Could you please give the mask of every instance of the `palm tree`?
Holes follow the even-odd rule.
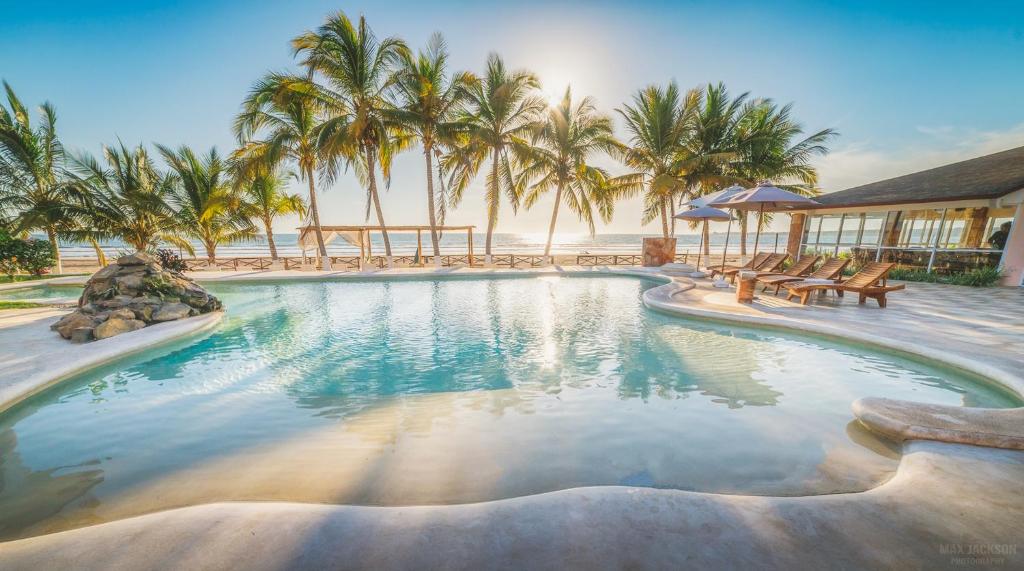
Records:
[[[510,148],[513,152],[523,147],[545,106],[544,100],[534,94],[540,85],[535,75],[527,71],[509,71],[500,57],[492,53],[488,58],[486,71],[482,79],[473,83],[468,90],[468,108],[460,121],[466,123],[467,141],[446,160],[446,166],[453,174],[452,204],[458,204],[465,189],[487,158],[491,157],[491,169],[486,181],[486,197],[488,216],[485,253],[490,264],[493,233],[498,219],[500,197],[504,193],[511,203],[514,211],[519,207],[520,189],[516,186],[513,161],[509,155]]]
[[[440,259],[437,210],[439,206],[443,214],[447,198],[442,194],[436,197],[433,182],[435,171],[433,162],[435,153],[442,153],[441,148],[452,148],[464,126],[457,119],[457,115],[468,94],[467,90],[476,78],[466,72],[457,72],[449,77],[447,73],[448,54],[443,38],[438,32],[431,37],[425,51],[419,52],[415,57],[409,52],[404,53],[395,84],[395,90],[398,100],[396,108],[389,111],[394,123],[401,125],[408,135],[418,140],[423,148],[426,166],[428,214],[431,230],[431,238],[435,265],[440,265]]]
[[[744,119],[759,102],[750,100],[747,92],[731,99],[723,83],[708,85],[699,92],[694,104],[689,128],[683,142],[679,157],[685,157],[682,175],[687,191],[680,195],[680,204],[684,197],[694,197],[712,192],[733,184],[746,184],[745,180],[735,175],[730,166],[739,159],[740,148],[746,141],[747,133],[740,128]],[[707,226],[704,224],[704,254],[709,253],[710,243]],[[741,252],[745,252],[745,244],[741,238]],[[745,213],[740,211],[740,219],[744,219]],[[691,222],[691,228],[695,228],[697,223]]]
[[[137,251],[149,250],[159,242],[173,240],[172,234],[177,224],[174,212],[168,202],[173,192],[173,178],[158,171],[145,149],[141,145],[131,150],[122,144],[117,148],[103,147],[103,154],[107,164],[106,168],[94,157],[88,154],[73,159],[73,167],[77,174],[76,181],[86,199],[80,204],[78,214],[82,221],[79,229],[68,232],[75,239],[92,241],[115,238],[122,240]]]
[[[794,142],[803,132],[802,127],[792,119],[792,105],[778,106],[769,100],[759,100],[739,116],[735,133],[738,160],[731,164],[730,174],[750,186],[766,180],[774,181],[779,187],[802,195],[813,196],[817,194],[817,171],[810,163],[815,157],[827,154],[828,150],[826,143],[838,133],[832,129],[824,129]],[[745,254],[745,247],[747,230],[745,217],[741,222],[741,254]],[[765,215],[763,220],[759,215],[757,223],[760,228],[770,215]]]
[[[391,157],[402,148],[392,139],[397,127],[388,120],[386,97],[396,82],[396,70],[408,50],[402,40],[392,37],[378,41],[361,15],[356,25],[340,10],[315,31],[308,31],[292,40],[294,52],[302,55],[301,64],[307,68],[311,82],[310,92],[316,94],[318,100],[328,108],[332,115],[325,122],[320,134],[325,149],[335,161],[343,160],[354,167],[367,186],[369,207],[373,206],[382,232],[386,255],[390,261],[392,251],[377,188],[376,171],[379,163],[385,182],[389,186]],[[318,75],[325,84],[313,84]]]
[[[273,220],[279,216],[293,215],[305,216],[305,204],[299,195],[285,193],[285,178],[274,172],[267,170],[263,170],[239,181],[242,186],[246,205],[251,212],[253,218],[257,218],[262,222],[266,235],[272,260],[277,260],[278,256],[272,228]]]
[[[298,168],[299,176],[308,183],[308,204],[323,269],[330,270],[330,264],[321,228],[314,175],[325,166],[319,135],[321,125],[317,112],[318,103],[304,88],[306,82],[303,78],[280,74],[270,74],[254,85],[234,123],[234,130],[241,147],[233,153],[232,158],[244,178],[275,169],[282,161],[293,161]]]
[[[186,237],[196,239],[204,245],[208,261],[214,263],[217,245],[252,239],[255,235],[255,229],[247,218],[244,204],[229,182],[227,164],[221,158],[215,148],[202,156],[197,156],[192,149],[182,145],[177,151],[157,144],[157,146],[164,159],[174,172],[175,178],[171,203],[175,206],[179,236],[170,241],[194,255],[194,251]]]
[[[605,170],[588,164],[588,160],[597,152],[620,153],[624,148],[613,136],[612,123],[609,117],[598,114],[591,98],[587,97],[573,105],[571,90],[567,88],[561,102],[547,111],[545,120],[536,130],[530,147],[523,149],[522,154],[527,156],[517,185],[524,186],[534,180],[525,197],[524,206],[531,208],[543,194],[555,189],[555,198],[544,255],[546,260],[549,256],[559,209],[562,202],[582,220],[586,222],[591,234],[595,233],[594,212],[595,205],[601,217],[607,222],[611,219],[617,180],[611,178]]]
[[[42,123],[38,128],[33,128],[29,113],[8,83],[4,80],[3,84],[10,110],[0,104],[0,214],[15,234],[39,230],[45,232],[55,255],[57,273],[62,273],[62,260],[57,239],[75,227],[71,209],[78,199],[74,185],[69,184],[64,162],[65,154],[56,132],[56,114],[53,106],[47,102],[39,107]]]
[[[687,171],[679,164],[692,158],[681,154],[684,149],[683,144],[690,128],[691,119],[699,97],[699,91],[690,91],[683,101],[676,82],[672,82],[664,89],[652,85],[641,90],[634,96],[632,105],[626,105],[617,110],[625,120],[630,139],[624,155],[624,163],[636,172],[630,179],[633,188],[643,188],[645,206],[643,223],[646,224],[661,216],[663,238],[670,238],[669,212],[677,195],[686,190],[690,183],[682,175]]]

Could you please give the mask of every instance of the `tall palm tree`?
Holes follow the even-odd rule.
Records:
[[[779,106],[769,100],[760,100],[740,115],[735,133],[735,144],[739,157],[730,166],[730,174],[744,183],[752,186],[761,181],[770,180],[780,187],[795,193],[811,196],[818,194],[816,169],[811,165],[812,159],[828,153],[827,142],[838,134],[834,129],[825,129],[800,139],[804,129],[792,118],[792,105]],[[741,223],[741,254],[745,254],[745,247],[747,230],[745,218]],[[757,226],[761,227],[770,215],[766,214],[763,219],[758,215]]]
[[[468,91],[468,109],[460,120],[466,124],[467,141],[445,163],[453,174],[452,203],[458,204],[465,189],[487,159],[491,158],[490,171],[486,181],[486,198],[488,217],[485,252],[489,264],[491,258],[493,233],[497,223],[501,195],[505,194],[516,211],[520,201],[520,190],[515,183],[514,162],[509,153],[523,147],[545,106],[545,102],[535,94],[540,85],[535,75],[527,71],[509,71],[499,55],[491,53],[488,58],[486,70],[482,78],[471,85]]]
[[[603,220],[609,221],[612,214],[617,182],[603,169],[591,165],[588,161],[595,154],[603,151],[617,156],[624,147],[614,139],[611,119],[597,112],[592,99],[587,97],[575,104],[572,99],[571,90],[567,88],[561,102],[547,111],[544,122],[537,127],[530,146],[523,149],[522,154],[526,156],[517,185],[522,187],[531,182],[525,196],[524,207],[531,208],[543,194],[554,189],[555,199],[544,254],[546,260],[549,256],[560,205],[564,202],[567,207],[588,225],[591,234],[595,233],[594,212],[595,206]]]
[[[16,233],[38,230],[45,232],[54,252],[57,273],[62,273],[62,260],[57,239],[75,226],[70,207],[77,201],[74,185],[69,184],[65,166],[65,154],[56,132],[56,114],[53,106],[47,102],[39,107],[42,124],[34,128],[27,110],[8,83],[4,80],[3,84],[10,109],[0,104],[0,216],[7,218],[5,223]]]
[[[679,196],[680,204],[685,197],[691,198],[712,192],[733,184],[746,184],[745,180],[735,175],[731,167],[739,158],[741,146],[746,142],[747,132],[741,128],[744,119],[759,102],[750,100],[747,92],[732,99],[723,83],[710,84],[699,91],[690,116],[690,127],[687,131],[679,157],[685,157],[682,175],[687,191]],[[704,236],[703,241],[705,254],[709,253],[710,245],[707,225],[703,227]],[[690,222],[691,228],[696,228],[696,222]],[[740,214],[741,222],[745,215],[741,210]],[[741,251],[745,252],[745,245],[741,245]]]
[[[228,180],[228,166],[214,148],[204,155],[198,157],[191,148],[183,146],[175,150],[157,144],[159,152],[175,174],[174,187],[171,202],[175,208],[178,221],[178,237],[171,242],[195,255],[188,238],[196,239],[203,244],[209,262],[215,262],[216,249],[218,245],[251,239],[255,236],[255,229],[246,216],[246,210],[243,202]]]
[[[252,217],[257,219],[263,224],[272,260],[277,260],[278,256],[272,228],[273,220],[278,217],[294,214],[301,217],[305,215],[305,204],[299,195],[286,193],[286,178],[271,170],[262,170],[238,181],[242,187],[246,206],[251,212]]]
[[[467,72],[456,72],[449,77],[447,67],[448,54],[443,38],[438,32],[431,37],[426,49],[415,56],[408,52],[404,53],[395,84],[397,106],[389,112],[393,122],[401,126],[406,133],[420,142],[425,156],[428,215],[431,231],[431,239],[435,265],[440,264],[440,259],[437,210],[444,212],[446,198],[443,194],[436,196],[433,183],[435,174],[434,155],[454,146],[460,133],[464,130],[464,125],[458,121],[457,115],[475,78]]]
[[[322,126],[317,110],[322,104],[307,93],[305,79],[284,74],[269,74],[254,85],[234,123],[234,130],[241,147],[232,154],[232,159],[244,178],[277,168],[280,163],[287,161],[295,162],[301,179],[308,183],[308,210],[313,225],[323,270],[331,270],[321,227],[315,184],[316,173],[324,169],[326,164],[318,134]]]
[[[392,253],[377,186],[376,172],[379,165],[386,185],[389,185],[391,157],[402,148],[393,138],[397,127],[389,121],[387,96],[397,80],[395,72],[408,50],[402,40],[392,37],[378,41],[363,17],[355,24],[341,11],[327,18],[326,22],[315,31],[308,31],[293,39],[292,45],[296,55],[302,55],[301,64],[307,68],[311,82],[311,91],[331,112],[321,131],[324,148],[337,160],[343,160],[354,167],[367,186],[368,206],[374,209],[382,232],[386,254],[390,260]],[[319,78],[323,84],[314,83]]]
[[[686,190],[690,182],[680,175],[687,170],[680,168],[680,160],[686,161],[692,158],[681,154],[699,96],[699,91],[691,91],[683,98],[676,83],[672,82],[664,89],[653,85],[640,90],[633,98],[633,103],[617,110],[623,117],[630,137],[624,156],[624,163],[636,172],[630,180],[634,188],[643,188],[645,205],[643,223],[649,223],[660,216],[664,239],[670,237],[670,211],[678,194]]]
[[[139,252],[153,248],[160,240],[173,240],[172,234],[177,224],[174,212],[169,203],[173,190],[174,178],[158,171],[146,150],[140,145],[131,150],[120,144],[117,148],[103,147],[103,153],[106,163],[105,167],[94,157],[88,154],[72,159],[77,184],[81,186],[85,200],[79,204],[78,214],[82,221],[80,228],[69,232],[75,239],[93,241],[115,238],[122,240]]]

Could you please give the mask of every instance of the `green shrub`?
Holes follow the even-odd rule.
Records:
[[[12,237],[4,231],[0,230],[0,272],[6,274],[9,278],[20,271],[37,276],[41,275],[55,264],[55,253],[50,243],[46,240],[22,239]]]
[[[960,285],[976,287],[990,287],[998,284],[1003,277],[1002,271],[998,268],[992,267],[985,267],[950,276],[951,280],[949,283]]]
[[[37,276],[46,273],[56,263],[56,255],[49,241],[31,239],[25,241],[27,245],[24,256],[19,262],[20,267],[28,273]]]
[[[1001,272],[998,268],[986,267],[955,274],[943,275],[921,269],[896,267],[892,269],[888,275],[889,279],[916,282],[936,283],[977,287],[989,287],[997,285],[1003,277]]]

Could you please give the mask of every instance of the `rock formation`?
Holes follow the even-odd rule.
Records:
[[[122,257],[94,274],[86,284],[75,311],[65,316],[50,327],[64,338],[79,342],[101,339],[140,329],[148,325],[180,319],[221,309],[221,302],[193,281],[178,273],[163,268],[155,256],[141,252]]]

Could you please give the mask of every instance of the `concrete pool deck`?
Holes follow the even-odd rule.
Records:
[[[411,507],[364,507],[282,503],[215,503],[162,512],[64,532],[0,544],[0,569],[71,567],[84,569],[193,568],[407,568],[411,567],[572,568],[756,567],[761,568],[903,568],[1022,567],[1024,562],[1019,529],[1024,519],[1024,451],[915,440],[908,440],[896,477],[869,492],[789,498],[721,495],[626,487],[583,488],[478,504]],[[645,303],[659,311],[830,335],[913,353],[987,376],[1018,394],[1024,394],[1024,292],[1002,288],[982,290],[916,283],[893,295],[888,309],[859,305],[851,298],[804,307],[765,295],[749,307],[735,303],[733,290],[715,290],[704,280],[679,279],[645,293]],[[535,270],[476,269],[444,270],[391,270],[363,273],[267,272],[201,272],[193,275],[201,281],[311,279],[407,279],[441,274],[471,277],[618,273],[655,276],[652,272],[614,268],[544,268]],[[49,309],[0,311],[0,388],[9,358],[19,357],[47,367],[55,352],[9,348],[8,342],[36,329],[45,328],[61,311]]]

